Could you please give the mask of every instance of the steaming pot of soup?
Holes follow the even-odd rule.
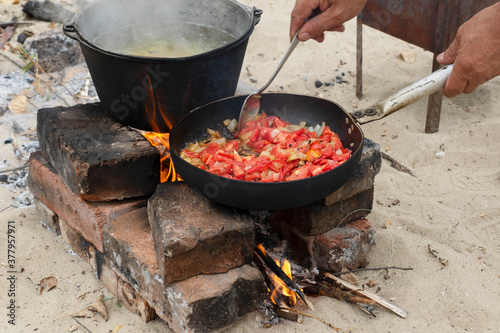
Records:
[[[234,95],[249,38],[263,11],[245,6],[232,0],[96,0],[83,7],[63,28],[66,35],[79,41],[84,56],[103,108],[112,117],[126,125],[145,130],[167,133],[178,119],[193,109],[213,101]]]

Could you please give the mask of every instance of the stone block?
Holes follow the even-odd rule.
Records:
[[[167,310],[169,317],[167,321],[175,333],[186,332],[199,333],[216,332],[228,327],[239,317],[251,311],[255,310],[260,306],[267,291],[261,272],[256,268],[248,265],[229,270],[227,273],[218,274],[200,275],[167,286],[165,293],[169,301],[169,306]]]
[[[152,194],[160,180],[160,156],[158,150],[149,143],[140,133],[109,118],[99,104],[81,104],[71,107],[59,107],[42,109],[37,112],[37,127],[40,144],[40,148],[48,162],[52,165],[72,193],[81,196],[84,200],[97,201],[119,200]]]
[[[148,202],[148,217],[152,230],[157,258],[165,285],[203,273],[205,274],[226,272],[230,269],[252,262],[255,237],[253,221],[248,211],[238,210],[214,203],[198,193],[185,183],[177,182],[175,183],[163,183],[158,186],[156,191]]]
[[[287,230],[283,231],[283,225],[288,226],[290,225],[296,227],[299,231],[308,236],[312,236],[322,234],[327,232],[334,228],[343,226],[352,221],[368,215],[373,207],[373,198],[374,188],[372,187],[364,191],[349,197],[339,202],[326,206],[322,203],[318,202],[308,205],[290,209],[270,212],[267,221],[278,234],[283,234]]]
[[[375,177],[381,169],[382,161],[379,144],[376,143],[369,139],[365,139],[364,142],[362,154],[360,162],[353,175],[343,186],[333,193],[327,196],[322,202],[325,205],[331,205],[347,199],[352,196],[365,191],[373,187]]]
[[[361,267],[366,267],[369,263],[369,259],[368,254],[370,249],[375,243],[376,230],[372,224],[366,219],[358,219],[342,227],[335,228],[323,234],[312,236],[306,236],[297,229],[292,226],[288,226],[289,230],[284,237],[290,244],[294,261],[309,268],[316,268],[330,272],[340,272],[343,264],[346,269],[355,269]]]
[[[74,229],[80,233],[85,239],[91,243],[101,252],[103,252],[102,230],[105,224],[126,213],[147,205],[147,198],[128,199],[126,200],[103,202],[90,202],[82,200],[82,198],[70,192],[62,180],[56,172],[44,158],[39,151],[30,155],[28,183],[29,188],[33,195]]]

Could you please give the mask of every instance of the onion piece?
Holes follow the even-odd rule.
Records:
[[[274,139],[280,132],[280,130],[276,128],[277,129],[273,129],[270,134],[271,138]]]
[[[232,133],[234,133],[236,131],[238,123],[236,119],[232,119],[227,125],[224,123],[229,131]]]
[[[321,136],[323,131],[324,131],[325,126],[325,122],[322,122],[322,124],[318,131],[316,131],[318,137],[320,137]]]

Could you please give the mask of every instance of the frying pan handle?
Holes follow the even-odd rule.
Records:
[[[432,73],[426,77],[402,89],[385,99],[373,105],[366,109],[354,112],[352,115],[361,124],[380,119],[412,103],[421,98],[440,90],[444,87],[453,67],[453,63],[444,67]]]

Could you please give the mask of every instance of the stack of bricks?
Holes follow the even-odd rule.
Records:
[[[43,109],[38,111],[38,129],[41,151],[31,155],[28,183],[42,220],[50,229],[63,238],[73,251],[88,262],[104,286],[130,310],[148,321],[160,316],[176,332],[212,332],[228,327],[239,317],[257,308],[261,303],[266,291],[260,271],[251,265],[255,237],[252,219],[248,211],[239,211],[213,204],[182,183],[160,183],[160,157],[158,151],[139,133],[108,118],[97,103],[64,108]]]
[[[38,131],[41,151],[31,155],[28,185],[35,198],[40,217],[49,228],[64,239],[73,251],[88,262],[103,285],[129,309],[147,321],[160,317],[176,332],[213,332],[227,328],[239,317],[258,308],[267,292],[260,270],[251,265],[255,243],[254,219],[259,215],[213,203],[183,183],[160,183],[160,155],[140,133],[110,119],[97,103],[64,108],[43,109],[38,111]],[[380,171],[381,159],[378,145],[365,139],[362,159],[354,176],[340,189],[323,200],[303,207],[261,214],[277,233],[290,242],[295,262],[335,272],[343,268],[356,268],[368,265],[368,251],[375,241],[375,229],[365,218],[372,206],[374,177]]]
[[[271,212],[266,219],[276,233],[282,238],[287,240],[291,244],[292,258],[296,263],[309,268],[318,268],[325,271],[334,272],[339,272],[343,269],[353,269],[367,266],[369,262],[368,252],[375,243],[376,229],[366,218],[372,209],[374,189],[374,179],[381,167],[381,157],[379,145],[368,139],[365,139],[360,163],[351,179],[339,189],[322,200],[312,204],[296,208]]]

